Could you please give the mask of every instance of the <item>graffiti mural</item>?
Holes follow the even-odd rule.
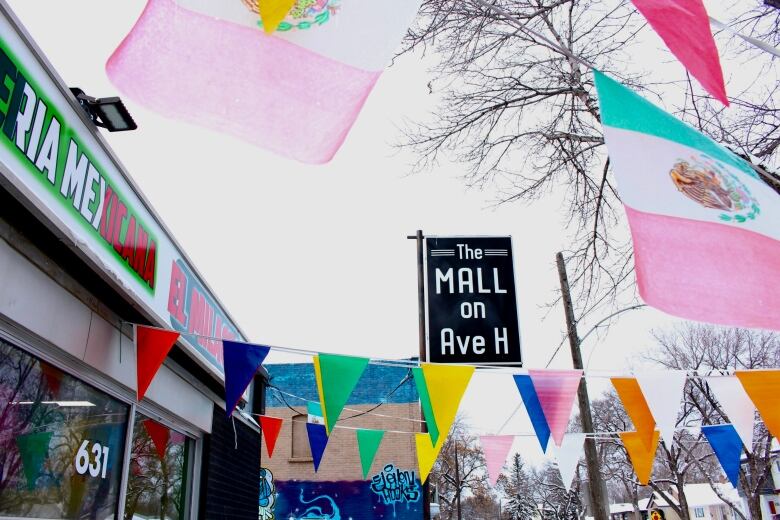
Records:
[[[259,507],[259,520],[275,520],[274,509],[275,511],[276,492],[273,474],[269,469],[261,468],[260,471],[260,484]]]
[[[417,502],[421,498],[420,488],[417,483],[414,471],[404,471],[395,467],[393,464],[387,464],[380,473],[372,477],[370,488],[374,493],[382,497],[385,504],[391,504],[407,502],[412,503]]]
[[[419,481],[414,480],[414,472],[402,472],[404,479],[411,477],[413,484],[403,486],[409,492],[417,490],[417,498],[413,501],[406,498],[395,501],[387,502],[383,495],[372,490],[372,482],[362,481],[316,482],[312,481],[275,481],[276,495],[275,518],[281,520],[369,520],[377,519],[398,520],[419,520],[423,519],[422,512],[421,487]],[[393,474],[397,470],[393,467]],[[405,495],[401,492],[404,497],[413,495]]]

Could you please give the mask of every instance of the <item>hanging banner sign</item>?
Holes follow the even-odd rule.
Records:
[[[120,292],[138,304],[156,324],[182,332],[181,343],[198,363],[221,379],[224,373],[221,342],[201,337],[244,340],[238,329],[142,197],[63,82],[37,49],[4,4],[0,0],[0,180],[30,207],[100,274]]]
[[[514,278],[511,237],[427,237],[426,242],[426,275],[428,362],[507,365],[521,365],[522,361]]]

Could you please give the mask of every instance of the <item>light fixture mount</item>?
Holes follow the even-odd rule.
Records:
[[[119,97],[95,98],[87,95],[79,88],[73,88],[70,89],[78,102],[89,116],[91,120],[95,125],[106,129],[111,132],[135,130],[137,125],[127,109]]]

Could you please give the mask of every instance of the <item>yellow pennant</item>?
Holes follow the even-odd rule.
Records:
[[[757,371],[739,371],[735,372],[736,377],[740,380],[746,392],[758,410],[768,430],[772,436],[780,439],[780,408],[777,404],[777,399],[780,394],[780,370],[759,370]]]
[[[437,444],[433,445],[430,434],[426,433],[417,433],[415,437],[417,451],[418,465],[420,476],[420,482],[424,484],[430,473],[443,446],[445,435],[440,435]]]
[[[641,485],[647,485],[651,477],[655,456],[659,441],[660,436],[660,432],[655,431],[652,440],[652,445],[649,447],[645,445],[642,435],[638,432],[624,432],[619,434],[623,443],[638,479]]]
[[[264,29],[267,34],[273,33],[291,10],[295,4],[297,0],[258,0],[258,8]]]
[[[445,439],[456,417],[461,400],[475,370],[475,366],[463,366],[430,364],[424,363],[422,367],[423,373],[429,393],[432,409],[439,432],[439,443]],[[427,436],[429,440],[430,445],[430,436]]]
[[[315,372],[315,376],[321,408],[323,416],[324,421],[327,429],[328,421],[325,404],[320,365],[319,360],[319,356],[314,355],[313,359],[313,363]]]
[[[637,432],[647,448],[652,447],[654,432],[656,423],[646,401],[636,378],[618,377],[610,379],[625,409],[632,421]]]

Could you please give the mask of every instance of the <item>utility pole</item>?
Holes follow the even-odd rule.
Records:
[[[592,513],[595,520],[609,520],[606,497],[604,493],[605,487],[599,470],[597,453],[595,441],[592,437],[587,437],[585,443],[585,454],[589,485],[590,501],[593,509]],[[570,291],[569,283],[564,260],[562,253],[558,252],[556,257],[567,326],[567,331],[574,369],[583,369],[583,363],[580,348],[580,344]],[[578,390],[578,399],[582,429],[586,433],[593,433],[593,423],[585,377],[580,382]]]
[[[419,359],[421,364],[427,360],[426,336],[425,295],[424,264],[424,236],[422,230],[417,230],[415,235],[407,236],[407,239],[417,240],[417,263],[418,285],[419,351]],[[430,487],[428,481],[422,484],[423,520],[431,520],[430,505]],[[421,408],[421,432],[427,432],[427,424]]]

